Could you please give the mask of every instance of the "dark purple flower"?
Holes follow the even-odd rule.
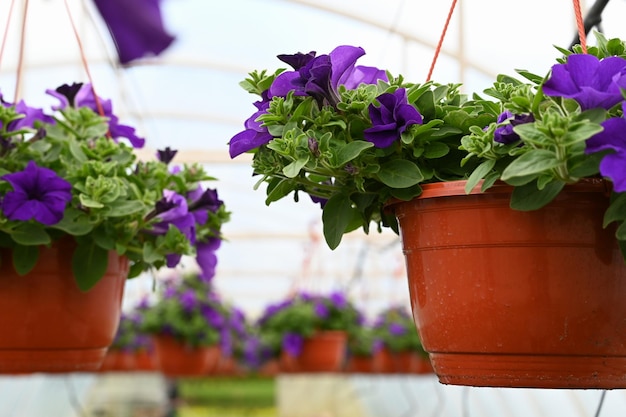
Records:
[[[178,152],[177,150],[174,150],[169,147],[164,148],[166,149],[161,150],[157,150],[157,156],[158,160],[166,164],[166,165],[170,163]]]
[[[156,203],[154,216],[158,221],[153,228],[154,233],[159,234],[165,234],[171,225],[175,226],[193,243],[195,243],[195,220],[193,215],[189,212],[186,198],[171,190],[163,190],[164,197]]]
[[[199,185],[195,190],[191,191],[187,195],[187,200],[189,201],[188,208],[195,218],[196,223],[201,224],[205,224],[208,219],[208,211],[215,213],[224,204],[223,201],[218,198],[218,194],[216,189],[209,189],[205,190]]]
[[[388,328],[391,335],[396,336],[400,336],[406,333],[406,328],[402,324],[396,323],[390,323]]]
[[[299,356],[302,350],[304,341],[303,337],[298,334],[292,333],[285,333],[283,337],[282,344],[282,349],[290,355],[295,357]]]
[[[71,190],[73,186],[69,182],[57,175],[53,170],[38,166],[31,160],[23,171],[4,175],[1,178],[11,184],[13,191],[8,191],[2,200],[1,206],[3,213],[8,219],[16,221],[26,221],[33,219],[44,225],[49,226],[56,224],[63,218],[66,205],[72,198]]]
[[[190,313],[195,308],[197,301],[197,297],[193,289],[189,289],[182,292],[179,296],[179,301],[185,312]]]
[[[214,237],[205,242],[196,242],[196,260],[201,272],[198,275],[201,280],[205,282],[210,282],[215,275],[217,262],[216,250],[221,246],[221,238]]]
[[[380,339],[375,339],[372,343],[372,353],[374,354],[380,351],[384,346],[384,342]]]
[[[347,305],[347,299],[345,295],[343,293],[339,292],[334,292],[330,294],[330,300],[336,308],[341,309],[345,308]]]
[[[271,141],[274,137],[268,131],[267,127],[263,126],[261,122],[257,120],[261,115],[265,114],[270,104],[269,100],[265,94],[266,98],[253,104],[257,107],[257,111],[244,122],[245,130],[232,137],[229,143],[229,149],[230,157],[233,158],[241,154],[249,151],[265,144]]]
[[[96,6],[107,26],[116,46],[120,63],[125,64],[137,59],[152,55],[158,55],[168,48],[175,38],[166,32],[162,18],[161,7],[161,0],[95,0]]]
[[[220,331],[220,346],[221,352],[224,356],[229,357],[233,354],[233,339],[229,329],[225,328]]]
[[[514,114],[507,110],[498,116],[497,121],[498,124],[508,122],[508,123],[497,127],[494,133],[494,141],[504,144],[509,144],[520,140],[519,135],[513,131],[515,126],[527,123],[531,123],[535,121],[533,114]]]
[[[113,114],[111,100],[105,100],[99,97],[97,103],[92,85],[88,83],[84,84],[75,84],[72,86],[63,85],[55,90],[46,90],[46,93],[56,98],[60,101],[60,105],[52,107],[56,110],[61,110],[69,106],[76,107],[87,107],[99,114],[101,109],[104,116],[108,118],[108,122],[109,132],[112,138],[116,140],[121,137],[126,138],[130,141],[132,146],[136,148],[142,148],[145,143],[145,139],[138,137],[135,133],[135,129],[129,126],[120,124],[118,117]],[[80,86],[76,92],[77,86]]]
[[[379,148],[387,148],[396,141],[400,139],[401,134],[405,132],[408,127],[415,124],[421,124],[423,120],[421,115],[416,108],[408,103],[405,88],[400,88],[392,93],[384,93],[377,97],[377,101],[381,104],[378,107],[373,104],[369,105],[369,115],[373,126],[364,131],[364,138]]]
[[[213,327],[217,329],[221,329],[224,324],[224,319],[221,313],[211,306],[207,305],[201,305],[200,310],[201,308],[201,313],[207,322]]]
[[[622,192],[626,191],[626,157],[626,119],[622,117],[620,118],[610,118],[601,123],[604,130],[587,140],[586,145],[585,153],[590,154],[597,152],[609,150],[614,151],[604,156],[599,166],[600,172],[603,176],[610,178],[613,183],[613,188],[615,192]],[[622,107],[626,112],[626,103],[622,103]]]
[[[626,59],[615,56],[600,59],[590,54],[569,54],[566,64],[558,64],[553,66],[550,78],[543,84],[543,93],[548,96],[560,96],[576,100],[583,111],[594,108],[603,108],[608,110],[618,103],[623,100],[621,90],[626,88]]]
[[[314,311],[317,317],[323,319],[327,318],[329,315],[329,309],[323,302],[319,301],[314,303]]]
[[[291,90],[296,95],[308,95],[315,98],[320,105],[327,103],[334,106],[339,102],[338,87],[343,84],[349,89],[355,88],[361,83],[374,84],[378,79],[387,81],[386,73],[375,68],[361,66],[355,67],[356,60],[365,54],[363,48],[344,45],[336,48],[327,55],[322,55],[311,58],[304,58],[298,64],[305,64],[295,71],[285,71],[275,79],[270,88],[270,95],[285,97]]]
[[[312,51],[307,54],[297,53],[292,55],[286,54],[277,55],[278,59],[290,65],[293,69],[297,71],[308,64],[311,60],[315,58],[316,54],[316,51]]]

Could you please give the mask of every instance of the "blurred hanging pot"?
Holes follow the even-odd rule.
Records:
[[[318,331],[311,337],[304,340],[300,355],[296,357],[291,356],[284,351],[281,358],[281,371],[286,372],[305,373],[310,372],[314,373],[333,372],[339,372],[343,366],[346,358],[347,340],[347,333],[344,331]]]
[[[425,349],[441,382],[446,384],[499,387],[576,388],[626,388],[626,267],[612,230],[602,228],[603,216],[609,202],[604,182],[589,180],[566,187],[550,204],[539,210],[523,212],[509,209],[512,186],[497,184],[485,192],[466,195],[463,181],[423,185],[423,194],[417,199],[390,205],[399,221],[407,268],[413,315]]]
[[[97,371],[102,363],[108,347],[112,343],[119,321],[124,283],[128,273],[128,260],[113,251],[109,252],[107,269],[102,279],[87,292],[82,292],[77,286],[72,272],[71,257],[75,245],[72,240],[61,239],[48,247],[41,246],[38,262],[30,272],[22,276],[18,275],[13,268],[12,252],[6,248],[1,251],[0,278],[0,363],[0,373]]]
[[[192,347],[168,335],[157,335],[154,337],[155,347],[155,352],[160,371],[165,375],[169,377],[203,377],[215,370],[221,355],[220,349],[218,345]]]

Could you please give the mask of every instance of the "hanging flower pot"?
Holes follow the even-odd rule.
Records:
[[[220,356],[220,350],[218,345],[193,347],[187,344],[183,343],[168,335],[157,335],[154,339],[156,356],[161,372],[169,377],[198,377],[205,376],[209,373],[213,372],[218,363]]]
[[[311,338],[304,339],[301,352],[296,358],[283,351],[283,356],[281,364],[283,369],[287,372],[297,372],[301,373],[314,372],[339,372],[344,365],[347,346],[347,334],[343,331],[317,331]]]
[[[1,250],[2,261],[0,265],[0,360],[0,373],[95,371],[99,369],[108,348],[114,338],[119,320],[124,283],[128,272],[128,260],[110,251],[108,258],[108,267],[102,279],[88,292],[80,291],[74,279],[70,261],[74,243],[69,240],[60,240],[49,248],[41,247],[38,263],[28,274],[20,276],[13,269],[10,250]]]
[[[524,212],[509,208],[512,187],[498,183],[484,193],[465,194],[463,181],[424,185],[422,196],[411,201],[392,205],[400,224],[414,318],[425,348],[429,353],[435,371],[442,383],[479,386],[559,388],[626,388],[626,267],[612,230],[602,228],[604,213],[609,203],[604,181],[588,180],[567,187],[548,205],[538,210]]]

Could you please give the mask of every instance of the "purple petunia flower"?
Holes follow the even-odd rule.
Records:
[[[166,287],[163,294],[163,298],[165,299],[169,299],[175,296],[177,292],[175,287],[171,286],[167,286],[169,287]]]
[[[217,263],[217,256],[216,251],[221,245],[221,239],[214,237],[205,242],[196,242],[196,261],[200,269],[198,276],[203,282],[210,282],[215,275]]]
[[[125,64],[137,59],[152,55],[158,55],[170,46],[175,38],[166,32],[162,18],[161,5],[161,0],[135,0],[131,1],[123,0],[94,0],[99,12],[106,23],[110,33],[114,40],[120,63]]]
[[[55,119],[51,116],[45,114],[42,109],[28,106],[26,104],[22,99],[14,107],[15,113],[25,116],[21,118],[10,122],[6,128],[7,132],[15,131],[24,128],[34,128],[35,121],[41,121],[45,123],[52,124],[56,123]],[[0,104],[5,107],[10,107],[14,104],[4,101],[2,94],[0,94]],[[1,121],[0,126],[2,126]]]
[[[508,123],[497,127],[494,133],[494,141],[499,143],[506,144],[514,143],[520,139],[519,135],[514,132],[514,127],[522,124],[535,122],[534,116],[531,114],[514,114],[507,110],[500,114],[497,119],[497,124],[503,123],[508,121]]]
[[[175,226],[193,243],[195,243],[195,220],[192,214],[189,212],[186,198],[171,190],[163,190],[164,197],[156,203],[155,210],[155,217],[160,221],[152,227],[155,234],[165,234],[171,225]]]
[[[324,319],[328,317],[329,315],[329,310],[327,306],[322,302],[319,302],[319,301],[314,303],[314,312],[318,318]]]
[[[389,330],[390,334],[396,336],[400,336],[406,333],[406,328],[402,325],[398,323],[390,323],[389,326]]]
[[[215,213],[224,204],[223,201],[218,198],[218,194],[216,189],[208,189],[204,190],[201,186],[199,186],[187,194],[188,206],[189,211],[192,213],[195,219],[196,223],[205,224],[208,219],[208,211]]]
[[[1,204],[2,211],[8,219],[16,221],[25,221],[33,219],[42,224],[48,226],[58,223],[63,217],[67,203],[71,201],[72,197],[71,190],[73,185],[56,174],[53,170],[38,166],[31,160],[23,171],[4,175],[1,178],[11,184],[13,191],[9,191],[4,197]]]
[[[591,154],[597,152],[609,150],[615,151],[604,156],[599,166],[600,172],[603,176],[610,178],[613,183],[613,188],[615,192],[622,192],[626,191],[626,171],[624,168],[626,165],[626,118],[622,117],[620,118],[610,118],[601,123],[604,129],[586,141],[586,145],[585,154]],[[626,112],[626,102],[621,104],[623,109]]]
[[[199,308],[201,309],[201,313],[207,322],[213,327],[217,329],[221,329],[224,325],[224,319],[222,315],[218,311],[212,307],[208,305],[203,305]]]
[[[190,289],[186,290],[179,295],[179,301],[185,312],[190,313],[195,307],[197,302],[197,298],[194,290]]]
[[[304,341],[303,337],[298,334],[292,333],[285,333],[283,337],[282,344],[282,349],[290,355],[295,357],[299,356],[301,352],[303,347]]]
[[[409,126],[422,123],[423,119],[421,115],[417,109],[408,103],[405,88],[400,88],[392,93],[384,93],[377,97],[380,106],[378,107],[372,104],[369,107],[369,114],[372,122],[372,126],[364,131],[364,138],[379,148],[387,148],[400,138]]]
[[[285,71],[275,79],[270,88],[270,95],[285,97],[291,90],[296,95],[308,95],[315,98],[320,105],[327,103],[334,106],[339,102],[338,87],[342,85],[349,89],[356,88],[360,83],[373,84],[379,80],[388,81],[385,71],[373,67],[355,66],[356,61],[365,54],[363,48],[345,45],[336,48],[327,55],[314,56],[314,51],[307,55],[297,54],[295,60],[300,67],[295,71]],[[284,58],[290,55],[282,55],[282,60],[286,62]]]
[[[543,84],[543,93],[548,96],[560,96],[576,100],[583,111],[594,108],[600,108],[609,109],[623,100],[621,90],[626,88],[626,59],[615,56],[600,59],[590,54],[573,54],[568,56],[566,64],[553,65],[550,78]]]
[[[345,295],[343,293],[339,292],[334,292],[330,294],[329,298],[330,300],[336,308],[341,309],[345,308],[347,305],[347,299]]]
[[[258,110],[244,122],[245,130],[235,135],[229,142],[229,149],[230,157],[233,158],[241,154],[256,148],[271,141],[274,137],[268,131],[267,127],[263,126],[261,122],[257,120],[261,115],[265,114],[270,104],[266,91],[263,100],[253,103]]]
[[[60,101],[60,105],[51,107],[55,110],[61,110],[69,106],[78,108],[81,107],[87,107],[99,114],[101,108],[106,118],[108,118],[108,122],[109,132],[112,138],[116,140],[121,137],[126,138],[130,141],[132,146],[136,148],[142,148],[145,143],[145,139],[138,137],[135,133],[135,129],[129,126],[120,124],[118,117],[113,114],[111,100],[104,100],[98,96],[99,109],[91,84],[74,83],[72,86],[64,85],[54,90],[46,90],[46,93],[56,98]]]
[[[157,154],[156,155],[158,160],[161,162],[165,163],[166,165],[170,163],[176,155],[178,151],[176,150],[171,149],[170,147],[166,147],[165,149],[161,150],[157,150]]]

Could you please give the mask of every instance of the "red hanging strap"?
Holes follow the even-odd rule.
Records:
[[[457,0],[453,0],[442,32],[438,44],[436,48],[434,57],[430,67],[426,81],[430,81],[437,59],[439,54],[451,19],[457,2]]]
[[[581,47],[584,54],[587,54],[586,34],[585,31],[584,22],[582,16],[581,8],[579,0],[573,0],[573,3],[576,21],[579,37]]]
[[[1,64],[3,55],[6,43],[6,41],[8,37],[8,32],[15,2],[15,0],[11,0],[9,11],[7,15],[7,19],[4,32],[3,34],[2,41],[0,48],[0,66]]]

